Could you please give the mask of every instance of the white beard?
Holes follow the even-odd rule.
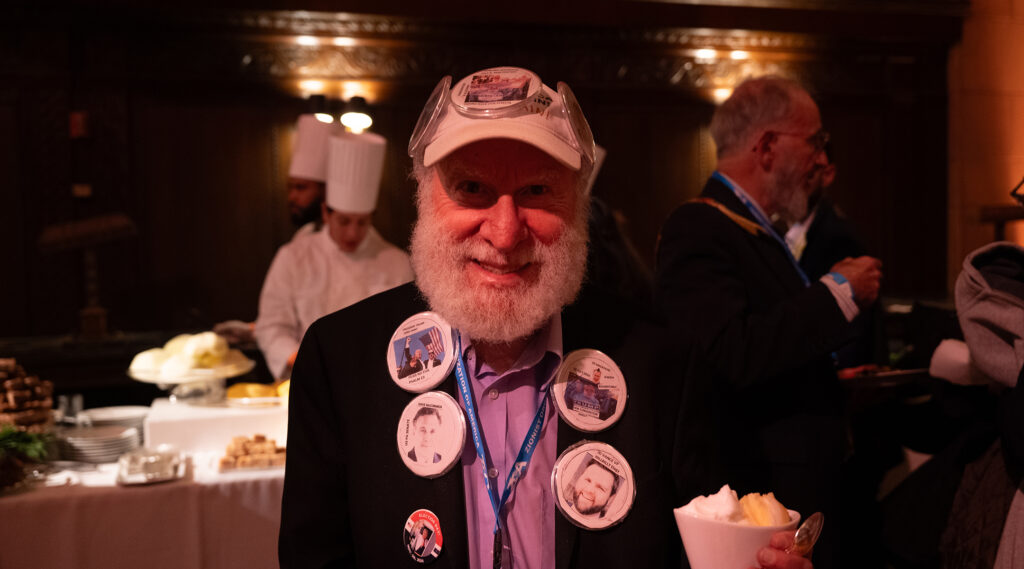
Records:
[[[411,259],[417,285],[433,310],[441,315],[453,326],[476,340],[506,344],[527,337],[540,328],[554,315],[576,298],[584,277],[587,246],[586,207],[579,207],[576,216],[557,240],[548,246],[533,240],[509,256],[499,252],[477,235],[461,242],[442,230],[440,220],[436,214],[429,188],[420,189],[419,214],[411,239]],[[536,278],[513,287],[497,287],[470,281],[467,277],[467,269],[473,258],[498,265],[507,264],[518,266],[529,262],[538,264]]]

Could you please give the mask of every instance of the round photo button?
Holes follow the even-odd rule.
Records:
[[[576,429],[586,432],[598,432],[606,429],[618,421],[624,411],[628,395],[625,380],[621,371],[611,358],[598,350],[587,349],[573,351],[565,357],[557,372],[555,380],[550,391],[557,410],[564,421]]]
[[[552,473],[551,485],[557,508],[570,522],[585,529],[598,530],[618,525],[628,514],[634,503],[636,491],[634,478],[630,466],[622,454],[606,443],[584,440],[566,449],[558,458]]]
[[[495,67],[476,72],[460,80],[451,91],[451,100],[461,111],[472,114],[500,116],[504,112],[528,103],[540,92],[542,85],[539,77],[529,70],[513,67]]]
[[[454,345],[451,326],[440,316],[432,312],[421,312],[407,319],[397,328],[390,341],[387,350],[387,363],[391,376],[397,385],[408,392],[421,393],[434,388],[444,381],[454,367],[455,360]]]
[[[404,525],[403,538],[406,548],[413,560],[422,563],[430,563],[437,559],[442,549],[443,539],[438,517],[428,509],[418,509],[411,514]]]
[[[465,415],[453,397],[443,392],[433,391],[416,396],[404,409],[397,430],[397,445],[399,454],[403,462],[414,473],[425,478],[435,478],[441,476],[459,461],[466,439],[466,426]]]

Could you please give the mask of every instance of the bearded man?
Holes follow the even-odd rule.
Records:
[[[591,459],[570,489],[573,507],[582,515],[603,515],[607,506],[619,488],[619,480],[613,472],[596,460]]]
[[[409,147],[418,186],[418,218],[411,243],[416,283],[395,288],[319,320],[308,329],[295,363],[290,399],[288,453],[279,548],[280,567],[410,566],[423,559],[412,556],[398,536],[424,516],[436,527],[436,546],[429,557],[436,567],[679,567],[681,552],[671,508],[679,503],[670,465],[678,410],[675,382],[655,368],[662,331],[639,322],[629,312],[601,299],[594,308],[573,304],[583,278],[586,254],[586,185],[594,154],[593,138],[571,91],[563,84],[552,90],[530,71],[514,68],[492,68],[463,79],[453,88],[445,77],[427,103]],[[395,443],[396,424],[415,395],[398,388],[383,354],[394,345],[396,330],[411,316],[429,309],[452,325],[459,367],[433,388],[458,398],[467,422],[479,422],[480,436],[468,437],[452,469],[429,478],[411,473]],[[632,469],[633,506],[612,528],[599,532],[585,530],[558,513],[551,479],[559,454],[585,438],[617,448]],[[583,433],[560,420],[548,391],[564,355],[581,348],[594,348],[614,359],[629,382],[629,407],[615,425],[599,433]],[[781,566],[799,567],[807,560],[765,548]],[[509,477],[514,488],[499,502]]]
[[[684,343],[697,346],[699,358],[690,361],[683,407],[692,427],[682,432],[683,456],[709,470],[702,493],[712,492],[725,479],[740,493],[772,490],[786,506],[806,514],[824,510],[826,519],[841,522],[835,510],[844,440],[840,391],[831,353],[843,344],[851,330],[850,321],[878,298],[881,262],[871,257],[845,258],[817,281],[808,279],[773,226],[776,221],[794,222],[804,217],[827,139],[816,103],[802,87],[786,79],[769,77],[746,80],[714,113],[710,128],[719,153],[717,169],[698,198],[679,207],[663,226],[657,261],[657,302],[670,320],[675,335]],[[836,567],[836,538],[843,530],[830,522],[831,531],[825,532],[814,553],[817,566]]]

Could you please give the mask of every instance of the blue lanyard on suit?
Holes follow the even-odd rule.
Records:
[[[772,226],[770,222],[756,205],[752,203],[748,197],[743,193],[739,191],[731,181],[719,172],[715,170],[712,177],[727,186],[733,193],[750,212],[761,227],[766,230],[767,234],[777,241],[785,253],[790,262],[801,278],[805,286],[810,286],[810,280],[797,261],[783,239],[779,235]]]

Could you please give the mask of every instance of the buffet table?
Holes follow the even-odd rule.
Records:
[[[0,568],[65,569],[207,569],[269,569],[278,567],[276,549],[284,476],[284,467],[218,472],[218,460],[233,437],[263,434],[284,444],[288,409],[280,404],[265,408],[193,407],[157,398],[145,419],[146,446],[152,448],[169,443],[188,456],[187,468],[179,472],[180,479],[147,485],[117,485],[118,464],[54,463],[44,480],[0,496]]]
[[[0,498],[0,567],[46,569],[138,569],[184,569],[277,568],[276,548],[284,474],[283,469],[217,474],[191,468],[182,480],[145,486],[118,486],[113,483],[116,465],[103,465],[88,477],[65,474],[73,485],[39,486]],[[60,484],[62,473],[50,475],[47,484]]]

